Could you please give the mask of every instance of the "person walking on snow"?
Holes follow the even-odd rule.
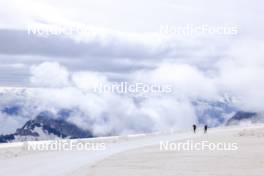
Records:
[[[204,133],[207,133],[208,126],[206,124],[204,127]]]
[[[196,126],[197,125],[193,124],[193,130],[195,134],[196,132]]]

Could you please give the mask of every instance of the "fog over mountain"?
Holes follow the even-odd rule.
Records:
[[[55,114],[64,109],[71,111],[71,115],[64,120],[90,132],[94,135],[105,135],[135,133],[174,129],[179,130],[189,129],[193,123],[207,124],[211,126],[222,125],[238,111],[257,113],[263,113],[264,85],[262,75],[264,75],[264,40],[262,36],[263,26],[263,16],[262,3],[256,0],[235,2],[224,0],[216,3],[208,0],[203,0],[199,3],[194,0],[184,1],[177,0],[131,1],[111,0],[106,2],[101,0],[94,2],[77,0],[74,4],[69,1],[59,1],[41,0],[37,2],[29,0],[22,1],[12,0],[0,3],[0,83],[1,89],[0,98],[0,134],[12,133],[23,126],[28,120],[32,120],[45,111]],[[94,91],[94,86],[101,85],[110,86],[124,82],[131,84],[160,85],[169,88],[169,92],[155,93],[145,92],[135,93],[121,93],[114,91]],[[174,29],[188,25],[197,26],[230,28],[229,33],[217,33],[211,32],[196,35],[176,34]],[[43,30],[56,27],[88,29],[84,32],[74,32],[69,34],[34,34],[32,26],[36,26]]]
[[[115,83],[109,80],[106,75],[96,72],[85,71],[79,72],[71,72],[65,67],[55,62],[47,62],[31,67],[31,75],[30,79],[34,87],[28,88],[2,88],[1,99],[1,105],[2,109],[1,118],[1,123],[7,128],[2,128],[2,133],[10,132],[22,126],[28,119],[33,119],[40,113],[44,111],[48,111],[55,114],[64,109],[68,110],[72,112],[65,120],[74,124],[83,129],[91,131],[95,136],[119,134],[126,134],[144,132],[149,132],[174,129],[175,130],[185,130],[190,128],[191,124],[195,123],[208,124],[212,126],[222,125],[239,110],[251,110],[255,112],[261,112],[262,110],[256,102],[246,101],[242,95],[247,95],[242,91],[245,87],[231,88],[223,84],[220,76],[208,76],[202,71],[190,65],[182,65],[164,64],[153,70],[145,70],[134,72],[129,76],[128,83],[133,83],[142,82],[148,85],[156,84],[163,85],[169,85],[172,87],[171,92],[160,93],[140,92],[135,94],[110,91],[98,92],[93,88],[100,84],[111,86]],[[247,98],[256,98],[261,95],[255,94]],[[235,79],[229,84],[235,83]]]

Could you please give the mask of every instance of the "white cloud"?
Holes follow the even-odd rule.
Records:
[[[248,4],[244,2],[239,3],[227,1],[212,2],[208,0],[197,2],[193,0],[183,2],[166,0],[142,1],[107,1],[100,0],[95,2],[89,1],[53,1],[49,0],[40,2],[11,0],[12,2],[1,2],[0,9],[0,27],[8,30],[0,31],[2,39],[0,43],[0,59],[3,67],[24,68],[30,67],[30,80],[33,85],[38,87],[28,99],[33,99],[40,107],[36,112],[46,109],[53,111],[62,108],[76,108],[81,110],[84,114],[74,114],[69,120],[85,128],[90,128],[95,134],[118,133],[127,133],[132,131],[153,130],[161,130],[171,128],[189,128],[189,124],[197,121],[191,101],[197,99],[216,100],[224,94],[234,96],[240,100],[237,107],[243,110],[256,111],[264,111],[262,103],[264,86],[262,78],[264,71],[262,21],[263,17],[262,5],[259,1],[255,0]],[[150,96],[137,102],[131,97],[127,95],[121,96],[114,93],[95,94],[92,89],[99,81],[109,85],[112,79],[107,75],[117,75],[121,78],[133,82],[141,82],[165,84],[171,84],[175,90],[173,94],[161,96]],[[211,36],[203,38],[192,38],[164,36],[157,34],[161,25],[181,26],[187,24],[239,25],[239,35],[231,37]],[[75,35],[66,37],[59,36],[43,38],[37,38],[25,35],[20,31],[10,31],[9,29],[23,30],[29,24],[34,22],[50,25],[89,25],[92,33]],[[9,69],[5,75],[14,76],[17,80],[22,78]],[[12,126],[13,122],[9,118],[7,122]]]
[[[91,72],[77,72],[72,75],[72,81],[75,86],[80,89],[86,91],[84,90],[88,90],[92,91],[100,84],[105,84],[103,85],[109,84],[107,80],[106,76],[103,75],[99,73]]]
[[[64,67],[55,62],[54,63],[50,62],[44,62],[43,64],[37,65],[32,66],[31,69],[32,76],[30,79],[33,85],[39,86],[50,87],[61,87],[69,85],[69,75],[68,70]]]
[[[226,93],[231,96],[237,97],[240,101],[236,104],[239,109],[264,111],[261,100],[263,96],[263,87],[260,76],[257,76],[263,72],[262,66],[253,64],[249,66],[242,61],[240,66],[228,60],[220,62],[217,66],[218,69],[211,75],[206,74],[206,71],[191,65],[173,64],[163,64],[152,70],[147,70],[137,71],[131,74],[128,80],[135,83],[136,82],[166,84],[172,85],[174,90],[173,94],[157,95],[150,94],[145,97],[134,97],[128,94],[122,95],[112,92],[94,92],[92,87],[99,82],[107,84],[111,84],[111,82],[105,74],[93,72],[75,72],[69,71],[63,66],[57,63],[46,62],[35,66],[31,69],[32,73],[32,82],[40,88],[30,90],[31,92],[30,96],[26,96],[25,101],[31,101],[27,105],[31,104],[31,109],[36,104],[38,108],[33,110],[36,114],[44,110],[48,110],[55,112],[63,108],[77,110],[68,120],[86,129],[91,130],[95,135],[118,134],[124,134],[134,132],[144,132],[160,130],[179,129],[188,129],[190,125],[198,121],[192,102],[197,100],[214,101],[220,101],[221,96]],[[210,123],[214,124],[213,119]]]
[[[233,46],[228,55],[229,57],[224,59],[218,63],[219,77],[219,89],[222,89],[222,91],[230,92],[231,95],[237,96],[241,100],[240,105],[241,109],[245,109],[249,111],[264,111],[264,108],[261,101],[264,97],[264,85],[262,75],[264,75],[264,70],[263,49],[264,45],[263,42],[259,42],[248,40],[240,41],[240,42]]]
[[[78,113],[71,116],[68,120],[86,129],[92,130],[95,135],[118,134],[136,132],[144,132],[160,130],[177,129],[184,129],[189,128],[189,125],[197,121],[193,108],[189,99],[178,99],[176,95],[170,95],[161,97],[149,95],[146,99],[139,98],[139,102],[134,101],[134,97],[127,94],[121,95],[114,92],[94,92],[92,88],[94,84],[100,82],[104,84],[112,84],[104,75],[92,72],[71,72],[67,71],[67,74],[64,74],[66,69],[57,63],[44,63],[33,67],[43,70],[47,70],[51,68],[56,69],[56,75],[63,75],[65,76],[54,77],[53,83],[48,84],[50,88],[43,88],[33,89],[33,96],[30,98],[35,100],[40,108],[39,111],[44,110],[49,110],[56,113],[56,109],[66,108],[73,109],[78,109],[83,113]],[[163,73],[168,67],[164,66],[153,71],[146,71],[141,78],[134,79],[133,81],[137,81],[144,82],[148,75],[153,80],[159,75],[158,81],[162,84],[164,76],[168,75],[167,72]],[[34,79],[38,78],[39,85],[46,85],[46,78],[54,71],[49,71],[41,72],[41,75],[33,74]],[[188,79],[195,75],[198,71],[190,67],[190,70],[186,73],[186,79]],[[172,69],[179,68],[179,75],[185,72],[183,68],[188,66],[174,66],[169,71],[174,73]],[[71,84],[59,84],[61,79],[64,81],[66,77],[71,77]],[[164,80],[167,84],[170,82],[176,77],[172,76]],[[179,83],[173,83],[179,87],[183,80],[181,80],[178,75]],[[33,68],[33,73],[36,71]]]
[[[208,75],[207,76],[203,70],[200,70],[195,67],[190,65],[174,64],[161,64],[158,68],[151,71],[141,71],[137,72],[131,76],[133,80],[134,79],[138,81],[171,85],[174,91],[172,95],[181,98],[185,98],[198,99],[196,98],[210,99],[217,98],[218,94],[217,89],[215,86],[215,80]]]

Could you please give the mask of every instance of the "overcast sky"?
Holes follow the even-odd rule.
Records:
[[[28,106],[26,118],[18,117],[16,122],[13,117],[0,114],[0,121],[3,126],[2,132],[11,132],[22,126],[26,119],[43,110],[59,110],[63,108],[80,109],[85,115],[74,116],[72,121],[85,128],[92,128],[95,133],[104,134],[112,130],[117,131],[161,130],[170,127],[177,129],[187,129],[197,121],[196,108],[192,103],[198,100],[203,100],[209,102],[220,102],[226,97],[236,101],[230,101],[238,109],[246,111],[263,112],[264,86],[263,76],[264,72],[264,28],[263,21],[264,17],[263,2],[255,0],[95,0],[0,0],[0,87],[7,86],[28,87],[35,86],[41,89],[26,89],[34,93],[22,98],[21,105]],[[138,82],[151,84],[170,85],[173,89],[172,93],[160,96],[150,94],[139,103],[128,94],[120,95],[114,92],[98,94],[90,89],[98,82],[111,85],[114,80],[125,80],[133,83]],[[8,94],[2,98],[1,105],[19,103],[17,97]],[[41,29],[53,29],[53,33],[34,33],[35,26]],[[54,29],[66,29],[67,33],[54,33]],[[68,29],[82,29],[69,34]],[[208,32],[201,32],[201,28],[212,29]],[[199,32],[190,34],[191,29],[195,29]],[[40,110],[34,109],[32,104],[36,104]],[[90,119],[95,120],[92,126]],[[215,121],[208,124],[215,125]],[[220,33],[214,30],[221,29]]]
[[[263,41],[263,17],[262,2],[255,0],[223,0],[219,1],[203,0],[100,0],[93,1],[75,0],[54,1],[50,0],[27,0],[23,1],[17,0],[0,0],[0,85],[27,86],[30,74],[29,70],[32,65],[48,61],[58,62],[64,65],[70,70],[86,70],[102,72],[111,77],[122,80],[128,74],[137,70],[157,68],[161,63],[184,63],[194,65],[203,69],[212,69],[219,60],[226,58],[230,48],[241,41]],[[202,37],[180,36],[168,36],[160,33],[161,26],[178,27],[188,25],[231,26],[237,27],[238,35],[206,35]],[[78,26],[83,25],[91,27],[91,33],[78,33],[69,36],[55,35],[42,37],[28,34],[28,26],[35,24],[51,26]]]

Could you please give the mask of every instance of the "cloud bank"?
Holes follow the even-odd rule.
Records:
[[[142,0],[128,1],[124,2],[120,0],[114,2],[99,0],[95,2],[89,1],[58,1],[54,2],[49,0],[35,2],[28,0],[21,2],[17,0],[11,0],[7,2],[1,2],[0,9],[0,85],[27,87],[20,91],[14,90],[1,94],[1,107],[12,105],[23,106],[18,115],[12,115],[0,114],[0,123],[4,125],[2,132],[11,131],[44,110],[48,110],[55,113],[61,109],[72,109],[73,113],[67,120],[89,130],[98,135],[127,133],[174,129],[187,129],[200,118],[197,112],[207,112],[209,107],[220,102],[231,105],[240,110],[263,112],[264,86],[262,76],[264,71],[263,46],[263,13],[261,2],[254,0],[249,3],[242,1],[238,3],[225,0],[213,3],[208,0],[203,0],[199,3],[194,0],[186,1],[155,0],[151,2]],[[238,27],[238,36],[218,36],[184,37],[167,36],[159,33],[160,25],[168,25],[174,27],[184,26],[188,24],[199,25],[203,24],[217,26],[233,25]],[[93,91],[93,87],[99,82],[110,86],[115,81],[127,81],[131,83],[143,82],[149,84],[172,85],[173,93],[160,95],[154,94],[147,94],[139,96],[109,92],[98,93]],[[65,26],[86,25],[90,27],[91,31],[85,34],[42,36],[28,35],[27,31],[28,24],[37,24],[51,26]],[[209,113],[201,115],[206,122],[212,125],[219,125],[218,121]],[[228,118],[229,114],[222,113],[223,119]],[[215,108],[214,112],[223,109]]]

